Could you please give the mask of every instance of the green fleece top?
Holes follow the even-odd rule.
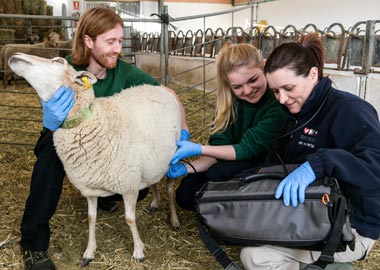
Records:
[[[142,84],[161,85],[156,81],[149,75],[135,66],[128,63],[124,61],[119,59],[115,68],[111,69],[107,69],[107,74],[105,79],[97,79],[97,82],[93,85],[94,91],[96,97],[102,97],[111,96],[115,93],[117,93],[124,89]],[[68,61],[77,71],[82,70],[86,70],[86,67],[74,65],[72,64],[70,56],[65,57]]]
[[[237,100],[237,118],[236,122],[230,124],[224,132],[215,134],[210,136],[209,141],[209,145],[231,145],[234,147],[236,154],[236,160],[249,160],[259,156],[269,149],[270,142],[279,135],[280,129],[283,125],[285,120],[285,114],[271,91],[267,89],[264,95],[258,103],[254,104],[238,99]]]

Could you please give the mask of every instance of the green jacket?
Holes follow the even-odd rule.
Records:
[[[103,80],[97,79],[97,82],[93,85],[96,98],[97,97],[102,97],[111,96],[115,93],[117,93],[124,89],[142,84],[161,85],[156,81],[149,75],[135,66],[128,63],[124,61],[119,59],[115,68],[107,70],[107,77]],[[66,58],[71,65],[78,71],[81,70],[86,70],[87,67],[72,65],[70,56],[66,57]]]
[[[285,120],[285,114],[271,91],[267,89],[263,97],[258,103],[254,104],[238,99],[237,100],[237,118],[236,122],[230,124],[224,132],[209,136],[209,145],[233,145],[236,153],[236,160],[249,160],[254,159],[269,150],[269,146],[271,141],[278,136]]]

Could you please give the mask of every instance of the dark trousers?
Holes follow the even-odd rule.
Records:
[[[226,181],[232,178],[237,174],[244,170],[252,168],[258,164],[257,162],[251,160],[247,161],[228,161],[222,160],[212,165],[206,172],[198,173],[193,173],[189,174],[181,180],[181,182],[176,191],[176,199],[177,203],[181,208],[192,211],[195,211],[195,195],[201,188],[206,182],[211,181],[218,182],[222,181]]]
[[[34,165],[30,186],[30,194],[26,201],[24,213],[21,225],[21,237],[20,244],[24,249],[35,250],[47,250],[49,245],[50,235],[49,221],[55,212],[62,191],[63,181],[65,174],[63,166],[54,148],[52,132],[48,130],[44,130],[41,135],[34,149],[34,153],[37,159]],[[148,188],[139,193],[139,199],[143,199],[148,192]]]

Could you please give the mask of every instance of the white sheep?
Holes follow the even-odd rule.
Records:
[[[50,32],[48,36],[43,42],[32,44],[7,44],[2,47],[0,51],[0,69],[4,72],[3,77],[3,84],[5,89],[7,82],[12,78],[12,72],[8,65],[8,60],[11,56],[17,52],[34,55],[46,58],[52,58],[58,56],[59,51],[57,49],[60,37],[58,33],[54,32]]]
[[[53,138],[57,153],[62,161],[68,178],[81,193],[87,198],[88,204],[89,239],[87,248],[83,255],[83,265],[87,264],[93,259],[96,248],[95,231],[95,226],[97,211],[97,197],[107,196],[117,193],[122,195],[125,208],[125,219],[132,232],[134,245],[133,258],[139,261],[144,259],[143,245],[136,226],[135,217],[135,207],[139,190],[156,183],[163,177],[168,169],[169,162],[176,149],[175,141],[179,139],[181,124],[179,106],[174,95],[160,86],[143,85],[125,90],[111,97],[95,98],[92,84],[96,82],[95,76],[87,71],[75,71],[65,59],[59,57],[48,59],[18,53],[10,58],[9,65],[16,74],[26,79],[32,86],[42,100],[47,101],[61,85],[70,86],[75,92],[75,103],[62,127],[54,132]]]

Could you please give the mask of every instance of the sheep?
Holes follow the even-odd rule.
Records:
[[[97,213],[97,197],[108,196],[117,193],[122,195],[125,209],[125,219],[131,230],[134,244],[133,257],[136,261],[144,260],[144,245],[139,235],[135,219],[135,209],[139,189],[158,183],[168,169],[170,160],[176,149],[176,140],[180,138],[181,121],[179,105],[175,96],[164,88],[160,86],[143,85],[130,88],[110,97],[95,98],[92,84],[96,82],[95,76],[87,71],[75,71],[64,58],[58,57],[51,59],[47,59],[35,56],[18,53],[9,59],[9,65],[14,72],[28,81],[42,100],[47,101],[62,84],[71,87],[75,94],[75,102],[61,128],[55,131],[53,135],[54,144],[58,155],[63,163],[65,171],[71,183],[86,197],[88,204],[89,237],[87,247],[83,255],[83,266],[87,265],[94,257],[96,248],[95,231],[95,225]]]
[[[12,74],[11,70],[8,65],[8,60],[14,53],[18,52],[35,55],[46,58],[52,58],[59,55],[57,50],[59,39],[60,38],[59,34],[55,32],[51,32],[46,39],[42,42],[34,44],[8,44],[1,48],[0,53],[0,67],[3,72],[3,84],[5,89],[7,82],[10,84],[10,80],[13,74]]]
[[[34,44],[39,43],[39,41],[40,37],[36,34],[32,34],[28,36],[27,40],[27,44]]]
[[[73,40],[71,39],[67,40],[61,41],[63,40],[58,41],[57,47],[59,48],[59,57],[63,57],[64,58],[71,53],[73,45]]]

